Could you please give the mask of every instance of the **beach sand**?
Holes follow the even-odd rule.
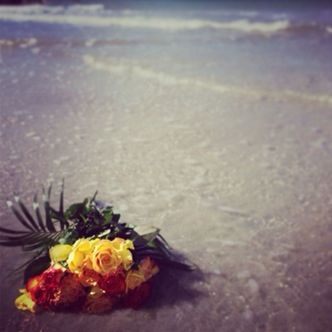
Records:
[[[201,272],[183,273],[172,271],[160,280],[160,289],[156,290],[146,308],[138,311],[118,310],[108,315],[82,315],[67,313],[46,313],[34,315],[16,310],[13,302],[23,281],[4,277],[26,258],[18,248],[1,248],[1,325],[3,331],[201,331],[275,331],[328,332],[332,327],[332,245],[332,65],[330,56],[332,36],[328,31],[330,15],[325,11],[312,13],[320,29],[302,23],[308,21],[306,11],[299,16],[282,11],[226,11],[221,8],[209,11],[119,10],[107,15],[102,7],[81,7],[48,11],[39,7],[24,12],[20,9],[0,11],[0,225],[16,227],[17,222],[6,206],[6,200],[18,192],[27,203],[48,182],[54,182],[54,203],[59,192],[57,185],[65,178],[65,202],[70,203],[91,196],[97,189],[99,198],[110,201],[125,221],[135,224],[151,224],[161,228],[165,238],[200,268]]]

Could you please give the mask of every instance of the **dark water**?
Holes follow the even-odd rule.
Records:
[[[54,6],[0,7],[0,216],[2,225],[17,227],[15,219],[6,209],[6,200],[16,191],[28,202],[44,183],[53,181],[56,186],[65,176],[67,202],[78,201],[99,189],[100,198],[111,200],[126,221],[138,224],[148,223],[162,228],[162,232],[172,245],[183,252],[200,267],[202,273],[182,274],[171,272],[159,280],[160,285],[146,308],[140,311],[119,310],[105,316],[89,316],[66,313],[33,315],[17,311],[13,303],[22,284],[20,280],[4,276],[25,259],[19,249],[1,248],[1,325],[4,331],[53,331],[57,330],[144,331],[297,331],[331,331],[332,285],[331,281],[332,141],[332,12],[327,4],[244,3],[192,2],[178,3],[116,2],[111,5],[61,5],[57,2]]]

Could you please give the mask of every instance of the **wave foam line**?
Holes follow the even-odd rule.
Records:
[[[65,24],[78,26],[97,27],[117,26],[127,28],[138,28],[157,29],[170,31],[191,30],[206,28],[225,30],[234,30],[246,33],[251,33],[272,34],[287,29],[290,25],[288,21],[284,20],[269,22],[252,22],[244,19],[227,22],[221,22],[193,19],[184,20],[178,19],[155,17],[136,16],[124,17],[116,17],[94,16],[63,14],[65,15],[50,14],[46,13],[36,14],[33,13],[29,14],[18,12],[6,11],[0,11],[0,20],[20,22],[35,22],[42,23]]]
[[[180,86],[200,88],[209,90],[217,93],[224,94],[239,95],[259,100],[265,97],[271,98],[275,100],[279,100],[292,99],[307,102],[322,103],[330,105],[332,108],[332,97],[328,95],[315,95],[307,94],[291,90],[284,90],[277,93],[266,90],[256,89],[252,89],[241,87],[225,85],[220,83],[203,81],[189,78],[180,78],[161,72],[156,71],[133,64],[119,64],[113,65],[112,62],[105,62],[97,61],[93,56],[85,55],[83,58],[84,63],[94,69],[99,70],[118,75],[131,75],[155,81],[164,86]]]
[[[90,4],[82,5],[76,4],[67,6],[63,6],[59,5],[55,6],[54,5],[50,6],[37,4],[33,4],[27,5],[22,6],[12,5],[0,6],[0,13],[24,14],[62,14],[66,12],[69,12],[77,14],[96,14],[100,13],[104,11],[104,5],[100,4]]]

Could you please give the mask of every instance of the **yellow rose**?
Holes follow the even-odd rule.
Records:
[[[91,257],[92,267],[95,271],[99,273],[104,274],[114,271],[120,266],[122,262],[121,257],[115,249],[111,241],[107,240],[101,240],[95,244]]]
[[[93,240],[94,241],[90,241],[87,239],[78,239],[74,244],[67,260],[69,270],[72,272],[80,272],[84,265],[85,266],[89,266],[90,264],[90,256],[95,245],[97,241]]]
[[[15,301],[15,305],[18,309],[23,310],[28,310],[32,312],[35,312],[36,310],[36,305],[34,301],[31,298],[28,292],[24,289],[20,289],[20,291],[22,294],[18,297],[17,297]]]
[[[57,263],[58,262],[67,260],[68,256],[70,253],[72,249],[72,247],[71,245],[63,244],[59,244],[54,246],[49,250],[49,255],[53,263]]]
[[[125,270],[129,270],[129,269],[133,262],[132,254],[130,250],[128,249],[134,249],[133,241],[129,240],[125,240],[121,238],[116,238],[110,242],[112,243],[112,244],[114,248],[117,252],[118,254],[121,258],[123,266]]]
[[[131,270],[129,271],[128,271],[125,282],[126,282],[126,291],[127,293],[129,289],[130,290],[134,289],[139,286],[144,282],[145,282],[144,274],[141,271],[137,270]]]

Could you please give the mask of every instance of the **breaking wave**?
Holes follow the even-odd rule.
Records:
[[[31,22],[47,24],[56,24],[69,25],[81,27],[117,27],[131,29],[152,29],[172,32],[183,31],[196,31],[200,29],[211,29],[217,31],[231,31],[244,34],[253,34],[265,36],[270,36],[283,34],[290,35],[318,35],[331,37],[332,31],[331,23],[316,22],[312,20],[291,19],[289,15],[283,14],[263,15],[256,12],[245,11],[241,11],[229,13],[220,9],[212,13],[209,11],[202,11],[200,18],[194,18],[189,14],[185,13],[180,17],[160,15],[155,11],[144,11],[124,9],[125,10],[117,10],[105,9],[103,5],[87,5],[53,6],[30,5],[28,6],[0,6],[0,21],[23,22]]]
[[[53,7],[47,6],[33,5],[35,6],[13,7],[4,7],[0,8],[0,20],[19,22],[34,22],[56,24],[67,24],[76,26],[99,27],[116,26],[124,28],[132,28],[155,29],[165,30],[173,32],[181,30],[194,30],[207,28],[218,30],[233,30],[245,33],[273,34],[289,28],[289,23],[286,19],[281,20],[265,21],[254,21],[246,19],[239,19],[228,21],[197,19],[189,18],[187,19],[167,17],[161,17],[157,15],[142,15],[136,11],[114,11],[104,9],[102,5],[75,5],[67,7],[57,6]]]

